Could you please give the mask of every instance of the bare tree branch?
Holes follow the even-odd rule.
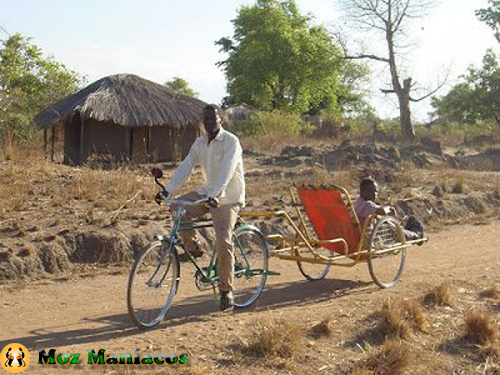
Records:
[[[435,0],[337,0],[342,4],[345,12],[354,24],[361,25],[371,31],[381,31],[387,47],[387,57],[381,57],[379,52],[369,51],[363,51],[354,56],[346,54],[345,59],[369,59],[386,63],[391,75],[390,87],[381,89],[383,94],[396,94],[399,106],[401,130],[404,138],[408,140],[415,140],[415,133],[411,118],[410,101],[420,101],[430,96],[442,87],[441,86],[420,98],[415,99],[410,96],[410,92],[415,90],[415,85],[410,77],[401,74],[402,69],[400,60],[405,57],[399,48],[404,43],[400,43],[399,38],[408,41],[409,37],[405,32],[405,25],[414,18],[421,18]]]
[[[423,100],[431,96],[441,89],[446,83],[447,79],[443,80],[435,89],[421,97],[417,99],[411,97],[411,96],[409,97],[410,101],[414,102],[418,102]]]
[[[388,94],[395,93],[397,92],[393,89],[380,89],[381,92],[385,94]]]
[[[0,30],[4,32],[4,33],[8,35],[8,37],[11,37],[11,34],[7,31],[3,25],[0,25]]]
[[[429,91],[429,89],[420,89],[418,88],[413,91],[421,91],[423,90],[428,91],[426,94],[418,98],[414,98],[410,95],[409,100],[413,102],[418,102],[423,100],[433,95],[434,94],[447,84],[449,77],[450,73],[450,69],[449,67],[445,70],[445,74],[443,79],[438,78],[436,88]],[[440,70],[443,71],[443,69]]]
[[[374,55],[366,54],[362,54],[364,55],[350,56],[345,56],[345,59],[353,60],[356,59],[368,59],[380,61],[388,63],[389,61],[389,59],[387,58],[381,57]]]
[[[407,15],[408,8],[410,4],[411,0],[407,0],[406,4],[405,4],[404,8],[401,13],[395,21],[395,23],[392,30],[393,30],[393,33],[396,33],[399,29],[401,25],[402,22]]]

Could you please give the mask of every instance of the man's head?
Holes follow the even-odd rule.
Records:
[[[377,182],[374,179],[370,178],[364,178],[360,183],[360,196],[364,199],[368,201],[373,201],[377,199],[379,190]]]
[[[218,107],[215,105],[207,105],[203,111],[203,122],[205,130],[210,138],[212,138],[216,136],[221,127],[221,122],[222,122],[221,118],[218,113]]]

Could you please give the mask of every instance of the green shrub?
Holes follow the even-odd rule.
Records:
[[[366,118],[353,118],[349,119],[344,119],[340,129],[342,133],[347,135],[351,138],[358,139],[364,139],[368,138],[371,139],[374,135],[392,138],[398,138],[400,134],[400,126],[397,120],[366,119]]]
[[[398,120],[390,119],[383,119],[385,120],[381,120],[379,125],[378,126],[378,131],[384,134],[391,135],[396,135],[396,136],[400,135],[400,124]]]
[[[297,136],[302,134],[306,135],[312,133],[315,127],[313,125],[303,121],[298,114],[287,113],[275,110],[270,112],[257,112],[251,119],[242,121],[235,125],[233,129],[236,134],[241,137],[261,137],[272,138],[282,136]]]
[[[448,121],[443,123],[423,126],[416,126],[415,129],[418,137],[428,136],[433,139],[436,139],[454,144],[469,140],[480,135],[492,135],[496,125],[489,121],[480,121],[473,123],[461,123],[454,121]]]

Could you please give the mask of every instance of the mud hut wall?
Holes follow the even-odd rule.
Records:
[[[43,130],[44,135],[43,148],[45,159],[54,162],[59,163],[64,160],[65,150],[65,121],[58,121],[51,127]]]
[[[173,157],[173,151],[171,147],[171,135],[172,131],[168,128],[163,126],[153,126],[150,131],[150,150],[151,158],[153,162],[164,161],[172,161]]]
[[[64,154],[63,163],[71,165],[80,164],[80,144],[81,130],[80,116],[77,114],[70,118],[66,119],[64,122]]]
[[[89,119],[84,122],[84,148],[82,154],[84,160],[89,156],[93,154],[102,155],[109,155],[113,157],[117,160],[127,160],[130,155],[130,128],[120,126],[110,122],[101,122]]]
[[[187,126],[180,130],[178,134],[179,134],[178,152],[177,157],[180,159],[184,159],[189,152],[192,145],[197,138],[200,134],[200,126]]]
[[[46,154],[52,162],[60,163],[64,160],[65,138],[65,126],[64,122],[60,121],[53,126],[48,132],[50,135],[50,139],[51,140],[47,139],[48,144],[46,148]]]
[[[155,162],[160,161],[179,161],[187,155],[192,145],[200,133],[198,128],[191,126],[187,126],[181,129],[173,129],[163,126],[156,126],[151,128],[150,133],[150,159]]]
[[[143,163],[149,160],[149,127],[137,127],[135,128],[131,128],[131,133],[132,155],[131,159],[135,162],[139,163]]]

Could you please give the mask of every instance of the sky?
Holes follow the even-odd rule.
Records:
[[[28,37],[47,54],[84,76],[89,83],[108,75],[122,73],[131,73],[159,83],[164,83],[176,76],[186,79],[204,102],[219,103],[226,94],[226,84],[224,74],[215,64],[226,57],[213,42],[233,35],[233,20],[241,6],[254,4],[254,0],[191,0],[187,1],[169,0],[88,0],[84,1],[52,0],[0,0],[0,25],[9,33],[19,32]],[[494,39],[492,30],[474,16],[474,10],[487,6],[487,0],[439,0],[426,18],[415,20],[411,27],[410,37],[417,43],[404,53],[405,72],[418,82],[422,95],[447,76],[446,85],[437,94],[445,94],[471,64],[479,65],[487,48],[500,52],[500,44]],[[387,71],[377,64],[371,64],[372,78],[367,87],[371,103],[381,117],[394,117],[399,114],[395,97],[381,94],[379,90],[388,81]],[[335,0],[296,0],[301,12],[311,14],[317,24],[322,24],[331,30],[345,26],[345,22]],[[429,99],[413,105],[413,115],[417,120],[426,121],[430,110]],[[347,33],[349,43],[364,36],[358,35],[351,31]],[[380,48],[377,38],[372,35],[367,44]],[[0,38],[4,39],[7,34],[1,33]]]

